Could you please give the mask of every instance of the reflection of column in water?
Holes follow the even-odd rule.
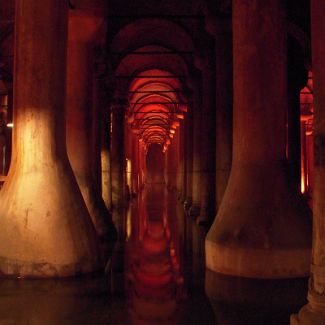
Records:
[[[179,290],[182,286],[183,280],[179,273],[180,269],[178,248],[174,239],[177,235],[170,226],[170,217],[167,213],[167,203],[163,187],[161,185],[161,189],[154,187],[146,190],[146,194],[139,207],[138,215],[139,229],[143,230],[141,236],[132,238],[142,238],[129,244],[128,257],[132,260],[127,262],[129,278],[131,281],[129,288],[129,293],[131,312],[134,323],[149,324],[158,321],[166,321],[166,324],[177,324],[177,321],[174,322],[174,316],[177,306],[179,296]],[[157,200],[159,204],[155,204]]]
[[[203,284],[205,269],[205,242],[206,230],[202,227],[198,226],[196,222],[192,221],[192,257],[193,281],[192,285],[196,288],[202,288]]]

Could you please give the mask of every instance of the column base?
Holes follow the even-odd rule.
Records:
[[[253,278],[272,279],[291,278],[308,277],[310,266],[310,249],[298,248],[294,249],[276,248],[270,248],[234,247],[225,246],[209,241],[207,238],[205,243],[206,253],[206,267],[210,270],[218,273],[242,277]]]
[[[297,195],[290,192],[281,164],[273,162],[269,164],[239,164],[234,167],[221,205],[218,210],[218,214],[206,237],[206,264],[209,269],[215,272],[242,277],[271,279],[309,277],[310,267],[312,232],[312,220],[310,211],[303,200]]]
[[[307,304],[300,310],[298,314],[291,315],[290,320],[290,325],[324,325],[325,323],[325,307],[321,309],[310,305],[311,304]]]
[[[47,278],[66,277],[77,276],[83,274],[92,273],[98,271],[102,269],[101,265],[94,269],[94,264],[85,260],[81,263],[77,263],[73,262],[68,264],[58,264],[47,262],[41,262],[43,261],[35,262],[15,259],[11,259],[6,257],[0,257],[0,276],[12,278],[29,278],[33,279],[40,278]]]
[[[45,164],[33,173],[21,173],[22,167],[18,166],[10,174],[4,188],[1,190],[0,221],[0,275],[12,277],[64,277],[93,272],[102,269],[101,251],[99,241],[82,197],[68,165],[60,161]]]
[[[321,325],[325,324],[325,294],[321,295],[312,290],[310,285],[308,295],[308,299],[309,303],[304,306],[300,309],[299,313],[291,315],[290,321],[290,325]]]

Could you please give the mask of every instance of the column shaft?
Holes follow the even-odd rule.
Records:
[[[112,109],[112,128],[111,151],[111,166],[112,188],[112,201],[114,209],[119,209],[123,208],[125,201],[125,164],[124,141],[124,105],[122,104],[114,103]]]
[[[201,130],[202,134],[201,143],[202,148],[201,157],[202,161],[201,182],[201,207],[198,223],[211,223],[215,215],[215,167],[216,163],[215,154],[215,116],[216,109],[215,96],[215,65],[212,60],[213,56],[212,50],[210,50],[202,66],[202,109]]]
[[[216,34],[216,42],[217,46],[216,53],[216,205],[218,210],[220,205],[229,180],[232,158],[232,122],[233,96],[232,45],[232,34],[228,31]]]
[[[202,164],[201,157],[202,159],[201,144],[201,137],[202,133],[201,126],[201,121],[202,115],[200,102],[198,93],[199,89],[198,83],[195,83],[195,88],[196,90],[193,95],[193,126],[192,139],[193,149],[192,172],[192,186],[192,204],[189,213],[191,217],[195,218],[199,215],[201,203],[201,172]]]
[[[94,71],[93,66],[93,51],[94,43],[104,21],[99,18],[82,11],[71,11],[69,17],[68,51],[67,88],[67,143],[68,155],[79,186],[96,230],[102,239],[106,241],[114,240],[114,228],[112,223],[110,214],[106,208],[100,192],[100,186],[94,176],[94,165],[100,164],[100,157],[99,150],[94,151],[100,142],[98,120],[97,116],[99,108],[93,100],[93,91],[94,89],[93,78]]]

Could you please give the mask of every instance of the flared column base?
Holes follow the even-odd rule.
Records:
[[[309,248],[269,248],[231,247],[224,246],[210,241],[207,238],[205,243],[206,253],[206,267],[210,270],[218,273],[242,277],[271,279],[292,278],[305,277],[309,276],[310,257],[311,253]]]

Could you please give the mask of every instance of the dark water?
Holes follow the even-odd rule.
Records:
[[[141,196],[132,201],[128,210],[120,216],[124,220],[120,235],[121,240],[116,244],[114,255],[106,273],[86,276],[72,279],[40,280],[4,279],[0,280],[0,324],[161,324],[211,324],[232,325],[271,324],[278,325],[289,324],[290,314],[297,311],[305,302],[307,287],[307,279],[285,280],[276,281],[244,279],[220,275],[204,270],[204,237],[207,229],[199,227],[188,217],[184,215],[183,206],[175,199],[176,195],[167,192],[162,184],[153,184],[145,189]]]

